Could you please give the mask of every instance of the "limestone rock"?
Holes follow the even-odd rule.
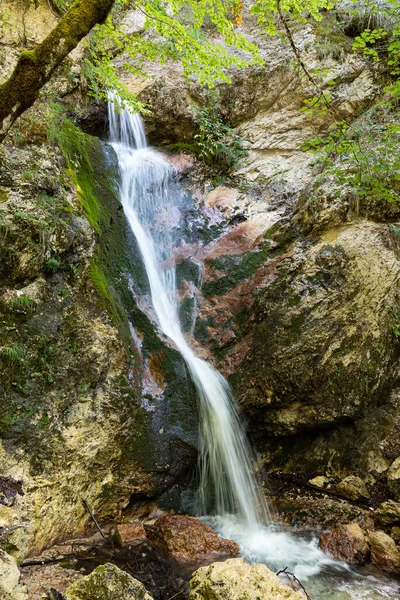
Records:
[[[331,531],[322,535],[320,539],[320,547],[324,550],[329,552],[336,558],[346,561],[350,563],[357,564],[366,562],[369,552],[369,548],[363,531],[357,523],[348,523],[350,524],[339,525]]]
[[[0,528],[4,528],[8,529],[16,523],[17,515],[17,511],[10,507],[5,506],[2,504],[0,504]]]
[[[392,500],[389,500],[381,504],[375,512],[375,516],[382,525],[387,526],[392,526],[400,524],[400,502],[396,502]]]
[[[371,562],[381,569],[388,571],[400,571],[400,551],[398,546],[396,546],[395,541],[383,531],[374,531],[372,532],[368,532],[368,542],[370,546],[371,556]]]
[[[165,555],[179,559],[190,560],[195,560],[200,556],[212,553],[217,553],[224,555],[237,556],[239,553],[239,546],[233,541],[222,538],[216,534],[212,528],[198,519],[193,517],[177,515],[165,515],[157,520],[148,534],[151,538],[151,542],[156,544]]]
[[[20,573],[15,559],[8,554],[1,550],[0,551],[0,598],[5,598],[11,600],[27,600],[28,598],[27,592],[25,588],[19,584]]]
[[[400,501],[400,457],[398,457],[391,465],[388,471],[387,476],[388,486],[390,491],[393,495],[395,499]]]
[[[286,585],[270,570],[264,564],[251,565],[238,558],[215,563],[197,570],[193,575],[190,584],[189,600],[261,600],[305,600],[304,593],[294,591]]]
[[[113,564],[107,563],[98,567],[89,575],[69,586],[65,593],[67,600],[153,600],[151,595],[147,592],[143,584],[124,571],[123,571]]]
[[[309,481],[308,483],[313,486],[319,488],[323,489],[326,488],[330,481],[328,477],[322,476],[317,476],[310,480]]]
[[[341,495],[351,500],[358,500],[365,499],[369,498],[369,493],[364,482],[361,478],[354,476],[348,476],[341,481],[336,487],[336,491]]]
[[[261,281],[258,297],[246,313],[246,321],[223,360],[233,374],[230,379],[242,408],[250,417],[250,432],[268,468],[307,475],[318,471],[340,476],[350,463],[355,472],[362,473],[376,470],[375,465],[388,464],[379,445],[388,434],[388,417],[396,414],[395,395],[382,409],[372,402],[376,394],[390,384],[397,368],[395,335],[388,331],[387,323],[397,304],[397,295],[400,291],[400,262],[395,251],[386,244],[388,226],[370,222],[362,221],[326,231],[316,243],[305,245],[293,240],[279,259],[271,259],[264,267],[268,277]],[[368,498],[364,484],[357,485],[358,491],[349,488],[350,480],[346,478],[346,497]],[[219,306],[225,301],[221,296]]]

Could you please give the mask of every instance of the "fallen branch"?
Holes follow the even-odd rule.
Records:
[[[312,600],[310,596],[298,578],[292,573],[288,571],[288,566],[283,569],[278,571],[276,574],[278,576],[281,574],[285,574],[288,578],[291,583],[292,583],[291,578],[298,584],[306,596],[307,600]]]
[[[92,511],[90,506],[87,500],[86,499],[82,499],[82,501],[85,507],[88,511],[93,521],[99,532],[105,541],[110,544],[113,549],[114,545],[112,539],[108,538],[101,527]]]

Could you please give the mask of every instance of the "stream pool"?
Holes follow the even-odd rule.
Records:
[[[242,558],[251,563],[263,563],[276,572],[285,569],[297,577],[313,600],[400,600],[400,578],[391,577],[372,567],[355,567],[334,559],[318,547],[318,538],[308,535],[283,532],[275,526],[260,526],[254,531],[249,531],[234,514],[222,517],[208,517],[203,520],[222,536],[236,541],[240,545]],[[287,578],[282,574],[282,580],[287,582]]]

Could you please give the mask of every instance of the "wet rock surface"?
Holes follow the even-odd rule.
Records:
[[[329,552],[334,557],[352,564],[362,564],[366,562],[369,554],[369,548],[366,540],[365,533],[358,524],[354,523],[340,525],[330,532],[322,535],[320,539],[320,548]]]

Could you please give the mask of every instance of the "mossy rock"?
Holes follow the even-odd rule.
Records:
[[[86,576],[69,586],[65,593],[67,600],[153,600],[151,595],[147,591],[143,584],[124,571],[123,571],[113,564],[107,563],[96,568],[90,575]]]

